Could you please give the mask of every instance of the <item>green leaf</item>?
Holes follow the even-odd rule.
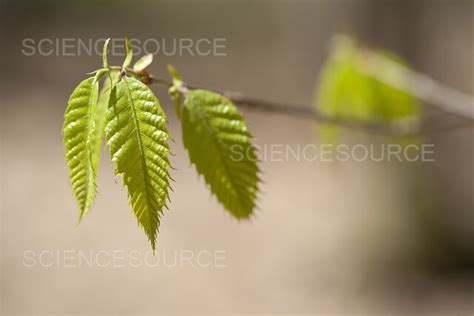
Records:
[[[122,66],[123,69],[125,69],[129,67],[131,63],[133,57],[133,53],[130,41],[129,41],[128,37],[125,37],[126,56]]]
[[[182,117],[183,141],[185,146],[188,151],[191,162],[195,165],[199,174],[203,175],[212,192],[230,213],[237,218],[247,218],[252,214],[255,207],[259,181],[256,150],[251,141],[252,137],[247,129],[244,119],[232,102],[219,94],[205,90],[191,90],[185,96]]]
[[[421,106],[416,98],[408,93],[380,81],[368,71],[368,59],[365,54],[369,49],[360,47],[356,41],[344,36],[339,36],[333,42],[333,46],[329,58],[324,67],[317,91],[317,98],[315,103],[318,110],[327,115],[334,118],[353,120],[370,123],[386,123],[405,118],[416,118],[420,116]],[[389,75],[399,82],[405,80],[394,69],[386,67],[377,67],[376,71]],[[380,52],[370,51],[371,53],[388,58],[401,66],[404,62],[398,57],[387,52]],[[331,131],[331,138],[335,138],[334,128],[322,128],[324,139],[327,131]]]
[[[356,66],[357,58],[357,49],[354,42],[351,39],[343,38],[336,43],[323,70],[318,90],[318,98],[316,102],[318,109],[327,115],[339,118],[347,118],[365,121],[373,119],[373,107],[377,106],[375,102],[370,80],[358,71]]]
[[[110,41],[110,38],[107,38],[104,44],[103,49],[102,60],[103,58],[103,66],[104,68],[108,68],[109,66],[107,57],[107,53],[108,45]]]
[[[69,171],[69,178],[76,198],[80,208],[80,221],[88,211],[94,201],[96,194],[96,179],[97,171],[100,155],[100,145],[103,131],[105,111],[103,109],[103,103],[97,104],[98,94],[98,82],[92,77],[81,82],[73,92],[69,99],[65,115],[65,119],[63,127],[64,141],[66,152],[66,158]]]
[[[147,86],[134,78],[124,77],[112,88],[111,104],[108,111],[106,131],[106,136],[112,160],[116,163],[115,175],[122,175],[124,184],[128,190],[129,201],[140,226],[142,226],[154,250],[156,245],[156,240],[160,219],[168,197],[170,187],[169,182],[170,177],[168,170],[170,164],[168,159],[170,152],[168,144],[169,134],[166,127],[167,119],[158,100]]]
[[[134,64],[133,69],[135,72],[139,72],[142,71],[150,65],[153,61],[153,56],[152,54],[148,54],[143,56]]]

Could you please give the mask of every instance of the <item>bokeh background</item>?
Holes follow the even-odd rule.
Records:
[[[371,45],[387,48],[401,55],[415,68],[463,92],[474,93],[474,4],[471,0],[393,1],[384,0],[246,1],[4,1],[0,1],[1,49],[1,302],[3,315],[137,315],[166,313],[209,314],[254,313],[309,313],[335,315],[470,315],[474,313],[474,274],[473,127],[469,126],[425,136],[424,142],[435,143],[436,163],[334,163],[295,161],[262,163],[265,181],[258,214],[250,221],[237,222],[230,217],[210,194],[190,164],[181,142],[180,126],[164,90],[154,87],[168,115],[175,142],[172,146],[175,184],[170,210],[163,217],[158,238],[158,255],[187,249],[195,252],[225,250],[227,268],[147,267],[25,267],[24,251],[115,251],[149,251],[149,244],[127,205],[125,190],[114,181],[113,168],[104,153],[99,172],[99,197],[82,225],[76,227],[78,212],[68,181],[63,152],[61,128],[67,98],[84,73],[100,67],[100,55],[65,56],[26,56],[21,52],[23,39],[64,38],[96,39],[127,36],[140,39],[207,38],[226,38],[226,56],[156,56],[150,72],[164,77],[167,62],[177,66],[188,83],[223,91],[236,91],[248,96],[310,106],[319,73],[326,57],[329,38],[340,32],[353,35]],[[275,114],[243,110],[258,145],[320,143],[313,122]],[[459,119],[428,107],[424,114],[437,126],[448,127],[459,123]],[[115,64],[121,64],[121,57],[111,57]]]

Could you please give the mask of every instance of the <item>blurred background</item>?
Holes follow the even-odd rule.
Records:
[[[243,1],[4,1],[0,4],[1,46],[1,266],[1,309],[4,315],[95,315],[114,314],[133,315],[156,314],[306,313],[340,315],[470,315],[474,313],[474,273],[473,126],[426,135],[423,141],[435,145],[435,163],[333,163],[308,161],[262,162],[264,183],[258,213],[251,221],[237,222],[214,199],[189,163],[181,141],[180,124],[163,88],[153,87],[169,117],[173,138],[174,189],[171,206],[161,221],[157,254],[172,254],[180,250],[225,252],[225,268],[146,266],[69,267],[59,263],[51,267],[25,265],[25,253],[48,251],[54,259],[62,260],[65,251],[92,253],[137,250],[143,253],[151,250],[142,230],[138,228],[118,179],[116,184],[106,151],[100,165],[98,199],[83,223],[77,227],[78,210],[67,178],[61,131],[64,110],[70,93],[88,72],[100,67],[101,57],[95,54],[68,56],[60,54],[26,56],[22,51],[24,39],[102,39],[108,37],[145,39],[225,38],[225,56],[157,55],[149,72],[164,78],[167,62],[176,65],[188,83],[222,91],[235,91],[251,97],[311,106],[320,70],[327,56],[328,41],[334,34],[345,33],[357,37],[367,44],[386,48],[400,55],[417,70],[465,93],[474,93],[474,3],[469,0],[391,1],[387,0]],[[320,144],[313,121],[243,109],[244,114],[259,146],[274,144]],[[460,119],[428,107],[424,112],[436,126],[454,126]],[[120,65],[123,57],[113,56],[110,63]]]

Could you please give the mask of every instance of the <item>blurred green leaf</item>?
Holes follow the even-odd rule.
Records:
[[[403,60],[391,53],[379,51],[370,51],[365,48],[361,48],[355,40],[344,36],[339,36],[334,39],[329,58],[324,67],[317,91],[316,106],[319,111],[328,116],[339,119],[346,119],[369,123],[389,123],[404,118],[419,118],[421,107],[419,101],[408,93],[378,80],[373,71],[383,73],[384,77],[390,76],[391,80],[405,81],[396,67],[392,67],[392,64],[404,66]],[[391,63],[377,63],[377,65],[371,65],[372,59],[368,58],[367,51],[372,55],[391,60]],[[334,130],[330,128],[333,141],[334,139]]]
[[[253,212],[256,205],[256,198],[259,182],[256,150],[252,143],[252,137],[242,116],[232,102],[219,94],[205,90],[190,90],[185,96],[182,118],[183,140],[184,145],[188,152],[191,161],[196,167],[199,174],[203,175],[212,192],[230,213],[236,218],[248,218]]]
[[[183,83],[182,78],[180,74],[176,68],[173,65],[169,64],[168,63],[167,68],[168,72],[172,78],[173,84],[173,85],[177,86],[181,86]]]

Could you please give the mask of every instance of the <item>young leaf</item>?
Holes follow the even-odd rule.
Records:
[[[122,175],[124,184],[127,188],[129,199],[138,222],[143,228],[154,250],[162,210],[168,197],[169,183],[170,177],[168,171],[170,164],[168,158],[170,151],[168,145],[169,136],[166,125],[167,120],[158,100],[147,86],[134,78],[124,77],[113,87],[111,100],[115,100],[115,104],[110,105],[107,117],[106,136],[112,160],[116,163],[116,175]]]
[[[126,36],[125,38],[126,56],[122,66],[123,69],[125,69],[129,67],[131,63],[133,55],[133,53],[130,41],[129,40]]]
[[[152,54],[148,54],[143,56],[134,64],[133,69],[135,72],[139,72],[142,71],[150,65],[153,61],[153,56]]]
[[[175,67],[168,63],[167,68],[169,73],[172,78],[172,86],[169,88],[168,93],[170,97],[174,102],[175,103],[175,107],[178,118],[181,118],[181,113],[182,97],[182,93],[178,90],[182,89],[182,88],[184,84],[182,80],[180,75]]]
[[[318,110],[331,117],[343,119],[357,120],[363,122],[391,122],[406,118],[419,118],[421,106],[415,97],[406,92],[381,82],[368,73],[365,68],[369,62],[364,54],[364,51],[356,41],[348,37],[340,36],[335,39],[328,61],[324,67],[318,89],[317,97],[315,104]],[[405,78],[400,77],[398,73],[385,65],[379,65],[375,71],[387,73],[399,81],[404,81]],[[335,138],[336,132],[334,126],[322,125],[323,139]],[[385,59],[389,59],[398,64],[403,64],[400,58],[386,52],[370,52]]]
[[[178,71],[173,65],[169,64],[167,65],[167,69],[169,73],[172,78],[173,84],[174,86],[178,87],[183,85],[183,82],[181,76]]]
[[[103,58],[103,66],[104,68],[108,68],[109,66],[107,57],[107,53],[108,45],[110,41],[110,38],[107,38],[104,44],[103,49],[102,60]]]
[[[247,129],[244,119],[231,101],[216,93],[205,90],[191,90],[186,95],[183,107],[182,119],[183,139],[184,145],[188,151],[191,162],[195,165],[199,174],[203,175],[206,182],[217,198],[232,215],[237,218],[247,218],[252,214],[255,207],[259,181],[256,151],[251,142],[252,137]]]
[[[367,61],[361,48],[355,40],[340,35],[335,41],[329,59],[324,68],[319,87],[318,99],[316,101],[317,106],[322,112],[335,117],[352,119],[370,122],[383,120],[388,121],[411,116],[418,116],[420,112],[420,105],[416,98],[406,92],[381,82],[364,71]],[[389,59],[398,64],[403,64],[402,60],[396,55],[383,52],[372,51],[372,53],[382,58]],[[377,71],[387,73],[398,80],[403,82],[405,78],[400,77],[398,73],[386,65],[381,65]]]
[[[96,176],[98,164],[100,156],[100,144],[103,133],[103,124],[105,113],[102,109],[103,105],[97,106],[98,92],[98,82],[92,77],[81,82],[73,92],[69,99],[65,114],[65,119],[63,127],[64,141],[66,152],[66,158],[69,171],[69,177],[72,187],[80,208],[80,221],[88,211],[94,201],[96,193]]]

